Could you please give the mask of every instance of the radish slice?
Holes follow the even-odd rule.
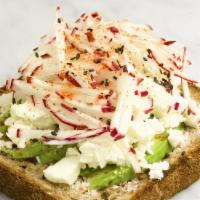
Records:
[[[103,125],[102,122],[94,118],[75,109],[69,105],[65,103],[57,104],[52,100],[51,99],[51,95],[47,95],[43,100],[44,105],[58,121],[64,124],[72,127],[75,129],[92,129],[101,127]]]
[[[59,144],[63,143],[61,144],[73,144],[81,142],[83,140],[97,137],[102,135],[103,134],[109,133],[109,128],[107,127],[102,127],[102,128],[90,131],[87,131],[77,134],[67,137],[61,137],[51,136],[53,137],[45,136],[43,137],[46,142],[44,143],[52,145],[60,143]]]

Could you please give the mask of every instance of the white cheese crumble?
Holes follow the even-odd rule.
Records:
[[[154,163],[150,165],[149,166],[150,171],[149,173],[150,179],[156,179],[161,180],[164,176],[163,171],[165,171],[169,169],[169,163],[166,161],[162,161],[164,162]]]

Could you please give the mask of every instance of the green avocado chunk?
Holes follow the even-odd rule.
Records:
[[[153,153],[151,154],[147,154],[145,158],[147,161],[147,162],[151,164],[157,162],[162,161],[166,156],[166,155],[172,151],[172,148],[168,140],[169,139],[154,139],[154,144],[153,142],[152,149],[151,147]]]
[[[8,127],[4,125],[0,125],[0,132],[4,134],[7,132]]]
[[[61,159],[66,155],[66,151],[68,146],[59,147],[59,148],[56,146],[50,146],[39,142],[35,142],[28,145],[24,148],[22,149],[7,149],[5,148],[1,149],[1,151],[9,155],[14,159],[28,159],[38,157],[40,161],[41,164],[47,164],[54,163]]]
[[[6,106],[8,107],[2,108],[0,110],[0,124],[4,124],[5,120],[10,116],[10,106]]]
[[[99,169],[95,172],[88,178],[89,182],[89,189],[95,189],[100,190],[105,188],[110,185],[115,185],[131,180],[136,176],[134,171],[132,167],[130,166],[121,166],[109,165],[103,169]]]

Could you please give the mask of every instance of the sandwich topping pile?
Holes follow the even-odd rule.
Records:
[[[151,26],[134,24],[126,20],[116,21],[104,21],[98,13],[83,14],[73,23],[66,23],[59,15],[61,9],[57,8],[56,31],[52,34],[43,36],[39,46],[35,48],[29,59],[19,68],[20,78],[7,81],[1,92],[0,101],[0,149],[1,153],[17,160],[27,160],[31,162],[38,163],[45,166],[44,177],[51,182],[72,185],[78,180],[87,180],[90,189],[102,190],[110,185],[118,185],[137,178],[139,174],[147,174],[150,179],[162,179],[164,176],[163,172],[170,168],[167,158],[169,154],[186,143],[188,139],[188,132],[193,129],[198,129],[200,120],[200,107],[190,97],[188,85],[197,83],[184,73],[186,67],[192,64],[187,57],[186,47],[178,51],[173,48],[175,41],[168,40],[153,36]]]

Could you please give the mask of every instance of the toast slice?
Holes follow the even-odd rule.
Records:
[[[185,76],[183,69],[192,63],[187,59],[185,47],[182,52],[177,52],[170,46],[176,41],[168,41],[163,38],[152,37],[149,33],[152,29],[146,25],[139,25],[124,21],[104,22],[99,14],[95,12],[88,15],[82,14],[75,24],[66,23],[60,16],[58,6],[57,11],[56,29],[53,35],[46,35],[42,37],[39,46],[34,49],[29,59],[19,68],[20,78],[7,80],[4,91],[9,93],[1,96],[0,143],[0,190],[14,199],[47,200],[66,200],[135,199],[157,199],[167,199],[188,186],[200,177],[200,138],[199,134],[200,108],[195,102],[200,102],[200,90],[193,85],[198,82]],[[190,84],[190,92],[187,84]]]
[[[22,162],[13,160],[5,156],[1,155],[0,158],[0,190],[7,195],[17,200],[63,200],[78,199],[82,200],[109,199],[109,200],[120,199],[129,200],[127,199],[138,200],[159,200],[168,199],[180,191],[186,188],[194,182],[199,179],[200,175],[200,135],[192,131],[189,135],[189,140],[186,146],[177,149],[169,155],[170,169],[166,172],[164,177],[161,181],[157,180],[150,180],[146,177],[141,177],[141,180],[135,180],[120,186],[112,186],[100,192],[92,191],[89,193],[83,183],[78,183],[70,187],[62,184],[54,184],[44,180],[42,172],[44,168],[44,166],[25,161]],[[192,96],[196,101],[200,102],[200,89],[191,85],[190,90]]]

